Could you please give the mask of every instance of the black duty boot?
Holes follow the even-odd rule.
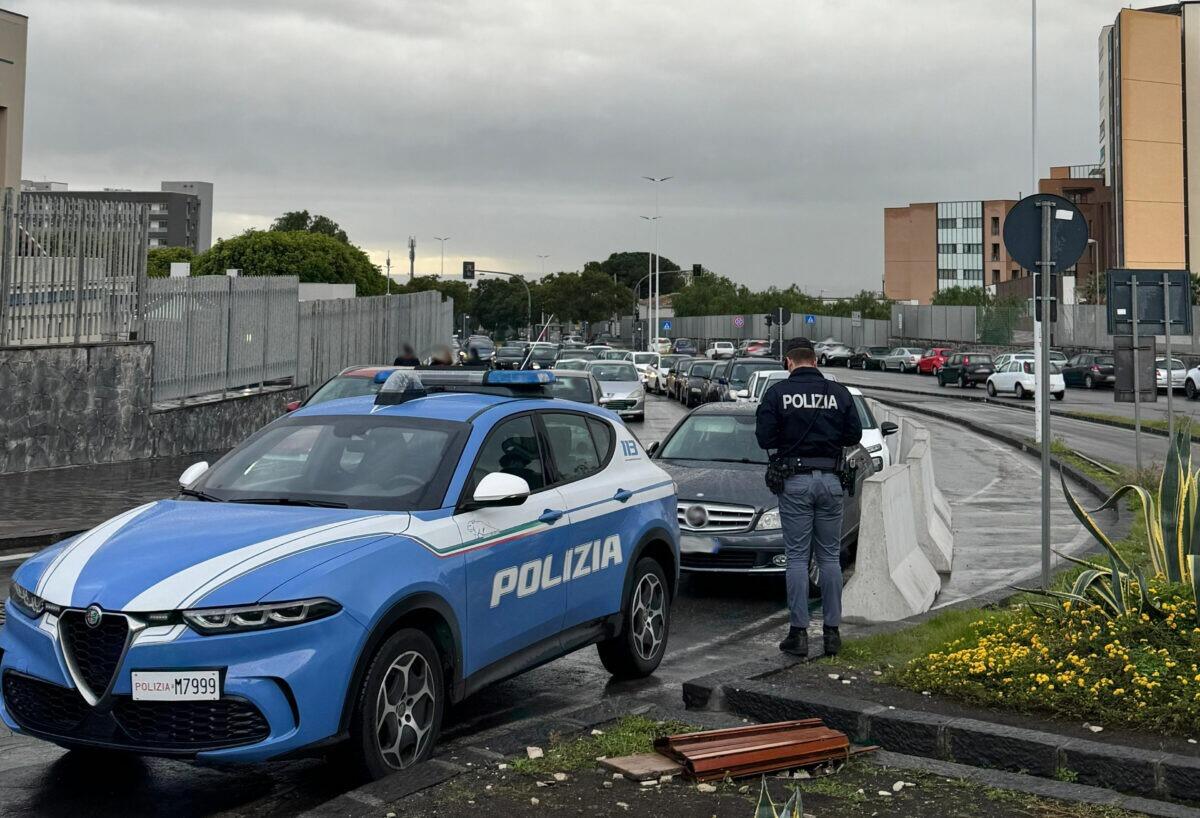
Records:
[[[824,654],[827,656],[834,656],[839,653],[841,646],[841,640],[839,631],[837,627],[831,627],[825,626],[823,630]]]
[[[808,635],[806,629],[795,627],[790,627],[788,635],[779,645],[779,649],[784,652],[795,656],[807,658],[808,652]]]

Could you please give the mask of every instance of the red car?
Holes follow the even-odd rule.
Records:
[[[933,348],[926,350],[918,362],[917,367],[918,373],[924,375],[937,375],[945,364],[947,359],[954,351],[950,348]]]

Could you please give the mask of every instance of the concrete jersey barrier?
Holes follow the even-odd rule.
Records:
[[[954,540],[951,530],[935,506],[936,485],[930,444],[928,440],[918,438],[904,460],[911,469],[911,484],[913,491],[915,518],[918,542],[922,551],[938,574],[949,574],[952,568]]]

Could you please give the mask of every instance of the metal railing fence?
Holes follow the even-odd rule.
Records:
[[[77,199],[17,192],[10,188],[3,191],[0,218],[0,345],[75,343],[124,340],[136,331],[141,286],[145,279],[148,212],[145,204]]]

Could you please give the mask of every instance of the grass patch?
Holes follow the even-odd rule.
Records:
[[[653,751],[653,740],[662,736],[681,733],[694,732],[697,728],[679,721],[657,721],[641,716],[627,716],[604,728],[602,734],[564,740],[551,736],[551,745],[540,759],[517,758],[512,764],[514,771],[533,775],[593,768],[597,756],[616,757]]]
[[[1099,412],[1079,411],[1072,410],[1061,414],[1071,417],[1086,420],[1095,420],[1124,427],[1133,430],[1135,426],[1133,419],[1128,417]],[[1143,430],[1151,429],[1163,432],[1167,432],[1169,428],[1166,419],[1154,418],[1142,418],[1141,423]],[[1176,424],[1177,430],[1181,421],[1186,422],[1183,416],[1190,414],[1183,411],[1177,413]],[[1191,440],[1200,442],[1200,437],[1193,432]],[[1183,397],[1177,396],[1177,399],[1186,401]]]

